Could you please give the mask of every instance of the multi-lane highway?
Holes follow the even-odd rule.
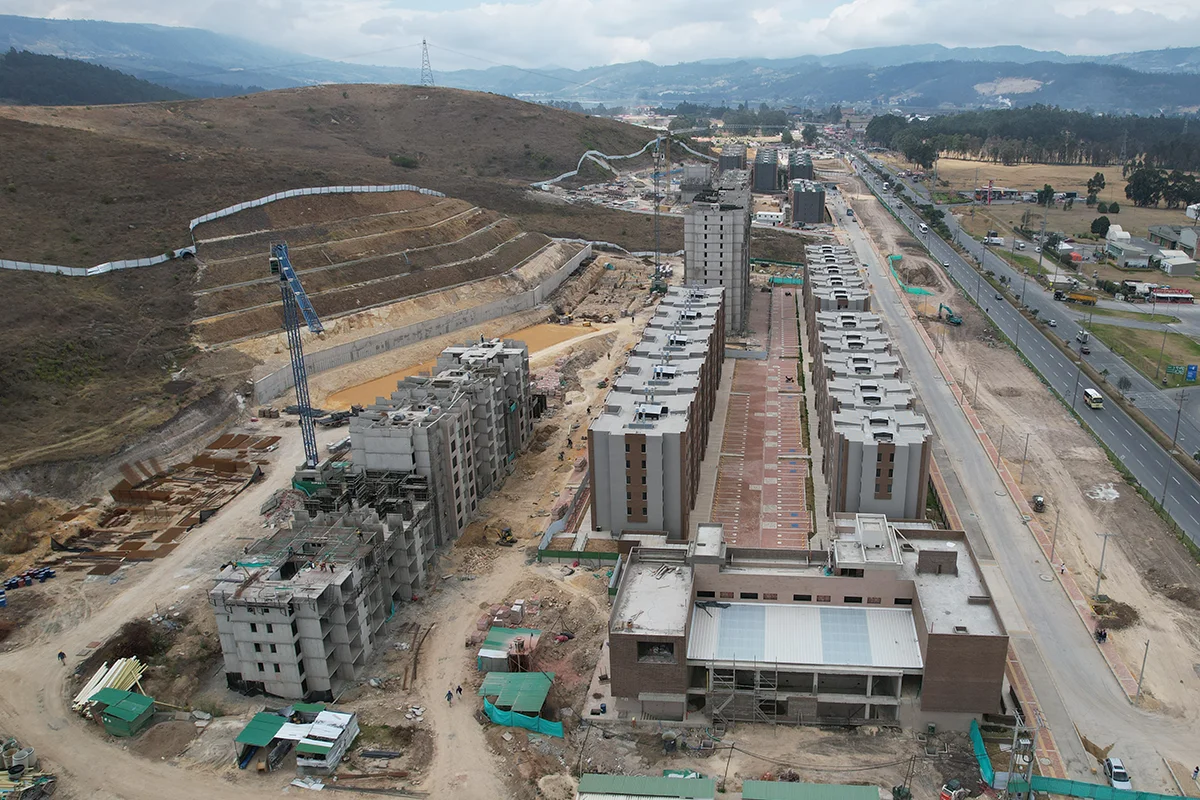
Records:
[[[875,258],[862,229],[842,215],[839,221],[875,288],[872,309],[883,316],[905,363],[905,374],[917,390],[924,410],[947,454],[941,465],[956,474],[966,502],[960,504],[959,513],[977,527],[987,546],[975,551],[1013,646],[1032,683],[1046,723],[1052,731],[1070,777],[1089,781],[1096,761],[1084,751],[1076,730],[1096,741],[1119,743],[1116,751],[1138,775],[1138,788],[1170,792],[1175,789],[1162,765],[1162,758],[1189,757],[1195,715],[1189,712],[1183,720],[1152,713],[1128,702],[1058,583],[1047,579],[1050,568],[954,397],[904,309],[906,302],[886,278],[885,267]],[[829,208],[843,212],[842,200],[835,195],[829,202]]]
[[[1200,429],[1174,406],[1174,396],[1163,394],[1093,338],[1089,359],[1097,370],[1109,369],[1108,382],[1098,386],[1048,338],[1044,330],[1017,311],[1012,302],[1020,302],[1023,275],[958,229],[948,214],[946,219],[952,231],[974,257],[982,259],[984,268],[1009,277],[1016,296],[1001,297],[955,249],[932,232],[918,233],[919,219],[911,207],[882,192],[879,178],[862,167],[858,158],[859,171],[885,203],[891,205],[906,226],[1005,335],[1016,344],[1020,352],[1080,416],[1154,498],[1163,501],[1168,513],[1194,542],[1200,544],[1200,483],[1170,458],[1164,448],[1110,398],[1103,409],[1089,409],[1083,402],[1083,390],[1090,388],[1109,394],[1122,374],[1130,378],[1135,403],[1170,437],[1179,419],[1178,449],[1189,454],[1200,450]],[[1024,286],[1024,302],[1046,319],[1057,317],[1058,327],[1051,333],[1073,342],[1081,326],[1062,312],[1063,304],[1054,301],[1031,279]]]

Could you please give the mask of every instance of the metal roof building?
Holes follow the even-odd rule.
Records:
[[[873,786],[802,783],[748,780],[743,783],[742,794],[743,800],[879,800],[879,790]]]
[[[578,800],[640,800],[644,798],[678,798],[682,800],[713,800],[716,794],[715,783],[712,779],[585,774],[580,776]]]
[[[912,611],[908,609],[735,603],[726,608],[715,607],[693,614],[688,649],[688,659],[716,664],[755,662],[776,664],[781,670],[798,667],[847,668],[855,670],[919,671],[923,664]]]

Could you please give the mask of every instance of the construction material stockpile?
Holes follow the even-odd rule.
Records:
[[[86,717],[92,704],[91,699],[96,693],[105,688],[127,691],[138,685],[146,667],[135,657],[117,659],[110,668],[107,662],[102,665],[74,699],[71,709]]]

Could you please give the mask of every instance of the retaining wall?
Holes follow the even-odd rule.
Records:
[[[409,191],[436,197],[446,197],[443,193],[407,184],[394,185],[372,185],[317,187],[288,190],[224,208],[191,220],[188,229],[193,232],[198,225],[228,216],[250,208],[254,208],[291,197],[324,194],[370,193]],[[0,259],[0,269],[48,273],[76,277],[88,277],[109,273],[113,271],[158,265],[185,255],[194,256],[197,250],[194,245],[152,257],[108,262],[88,268],[80,268]]]
[[[365,337],[361,339],[305,355],[305,365],[310,376],[402,347],[515,313],[531,309],[545,301],[582,262],[592,254],[592,247],[588,244],[539,285],[519,294],[506,296],[488,303],[455,312],[450,314]],[[290,363],[255,381],[255,402],[267,403],[295,387]]]

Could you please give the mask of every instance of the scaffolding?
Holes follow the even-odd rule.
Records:
[[[717,666],[714,661],[708,665],[707,700],[713,722],[728,726],[736,722],[755,722],[771,724],[801,724],[802,714],[798,704],[791,702],[788,693],[779,692],[779,669],[777,663],[754,661],[740,664],[734,661],[727,665]]]

